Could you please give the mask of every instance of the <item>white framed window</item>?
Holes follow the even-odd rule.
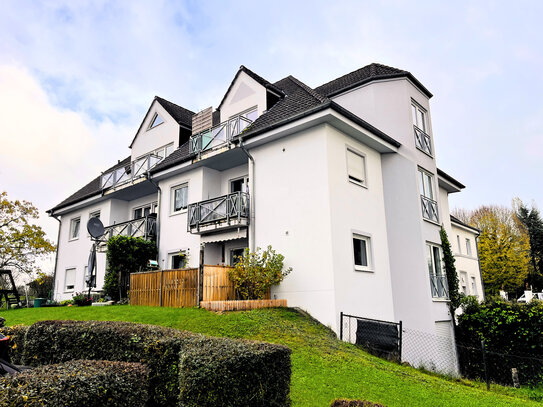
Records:
[[[476,282],[476,278],[472,276],[471,279],[471,295],[475,295],[476,296],[478,295]]]
[[[152,119],[148,128],[149,129],[155,128],[156,127],[163,123],[164,123],[164,121],[158,113],[155,113]]]
[[[230,193],[239,192],[243,192],[248,193],[249,191],[248,187],[249,189],[248,183],[249,185],[249,180],[248,176],[244,176],[242,177],[230,180]]]
[[[427,262],[430,279],[431,293],[433,298],[442,299],[449,299],[448,288],[448,284],[442,260],[442,251],[440,246],[429,243],[427,243]]]
[[[466,253],[468,256],[472,256],[472,253],[471,242],[469,238],[466,238]]]
[[[461,249],[461,245],[460,241],[461,243],[460,237],[459,235],[455,236],[457,237],[457,241],[458,253],[460,254],[462,253]]]
[[[75,290],[76,270],[76,268],[69,268],[65,270],[65,284],[64,291],[66,292],[70,292]]]
[[[353,183],[362,186],[367,186],[366,179],[366,162],[365,156],[347,147],[346,154],[348,180]]]
[[[370,237],[357,234],[352,234],[353,249],[354,261],[354,266],[355,270],[360,271],[367,271],[371,270],[372,264],[370,240]]]
[[[80,228],[80,224],[81,222],[80,217],[75,218],[71,219],[70,223],[69,240],[74,240],[79,238]]]
[[[416,148],[420,150],[429,155],[432,155],[431,140],[428,134],[428,130],[427,111],[418,104],[412,99],[412,115],[414,128],[415,142]]]
[[[179,252],[171,253],[169,256],[169,264],[171,269],[179,269],[186,268],[188,265],[188,255],[186,251],[184,250],[180,250]]]
[[[418,171],[419,173],[419,185],[421,200],[422,214],[423,218],[435,222],[439,222],[438,207],[434,191],[434,175],[419,167]]]
[[[148,216],[151,214],[156,214],[157,210],[158,204],[157,202],[153,202],[142,206],[140,207],[134,208],[133,213],[133,219],[137,219]]]
[[[241,247],[243,248],[236,248],[230,249],[230,266],[233,266],[240,261],[240,258],[243,258],[245,253],[245,248]]]
[[[468,295],[468,282],[467,273],[463,271],[461,271],[460,274],[460,284],[461,292],[466,295]]]
[[[185,183],[172,187],[170,192],[171,202],[170,211],[172,214],[176,213],[181,212],[187,209],[188,203],[188,183]]]

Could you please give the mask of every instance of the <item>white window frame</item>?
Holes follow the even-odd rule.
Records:
[[[76,274],[77,272],[75,267],[70,267],[65,269],[64,280],[64,292],[73,292],[75,291],[76,279]],[[68,275],[68,271],[72,271],[73,269],[73,285],[70,285],[71,288],[68,288],[67,279]]]
[[[423,219],[439,225],[439,209],[437,199],[434,174],[418,166],[418,180],[421,203],[421,210]],[[429,211],[425,211],[425,207],[429,207]],[[425,212],[428,212],[429,217],[425,216]],[[435,208],[435,219],[433,218],[434,212]]]
[[[431,294],[433,300],[449,300],[448,285],[443,258],[443,251],[440,245],[429,242],[426,243],[427,257],[427,265],[429,274]],[[435,249],[438,249],[439,263],[439,267],[438,269],[435,254]],[[431,288],[434,283],[435,284],[436,292]]]
[[[171,187],[170,190],[170,215],[176,215],[182,213],[186,213],[188,209],[188,205],[189,183],[187,182],[183,182],[181,183]],[[182,188],[187,188],[187,193],[186,206],[181,208],[177,210],[175,210],[175,191]]]
[[[233,256],[233,252],[237,250],[244,250],[248,247],[246,246],[240,246],[238,247],[233,247],[229,248],[228,253],[229,251],[229,259],[228,263],[230,266],[234,266],[233,262],[234,262]]]
[[[140,219],[144,217],[145,217],[144,212],[145,208],[149,207],[151,209],[150,210],[149,214],[153,213],[157,213],[158,207],[158,203],[159,202],[156,201],[149,203],[135,207],[132,208],[132,220]],[[141,209],[142,213],[142,216],[137,218],[135,216],[135,212]]]
[[[414,130],[415,140],[415,145],[418,150],[432,157],[432,142],[429,133],[428,111],[425,109],[413,99],[411,99],[411,104],[412,118]]]
[[[471,244],[471,239],[467,238],[465,239],[466,247],[466,255],[472,257],[473,255]]]
[[[168,269],[173,269],[173,259],[176,255],[177,256],[183,255],[185,258],[184,268],[187,268],[189,264],[189,254],[188,249],[182,249],[168,253]]]
[[[243,180],[243,185],[245,186],[245,190],[240,192],[250,193],[249,192],[249,180],[248,175],[244,175],[242,176],[233,178],[229,180],[229,193],[234,193],[232,190],[232,183],[236,181]]]
[[[478,296],[477,283],[476,277],[474,276],[470,276],[470,289],[471,295]]]
[[[78,240],[81,233],[81,217],[79,216],[71,219],[70,218],[69,238],[68,240],[71,241]],[[79,224],[76,237],[75,235],[74,237],[74,232],[75,224],[77,221]]]
[[[367,188],[367,177],[368,179],[367,170],[367,163],[366,165],[367,158],[365,154],[351,147],[346,146],[346,150],[345,154],[346,160],[346,164],[347,178],[350,183],[366,188]],[[350,154],[354,155],[361,159],[362,163],[362,169],[363,173],[362,176],[363,178],[360,182],[355,175],[351,175],[351,173],[349,170],[349,158]]]
[[[457,240],[458,254],[462,254],[461,248],[461,244],[460,235],[457,234]]]
[[[154,129],[155,128],[165,123],[165,121],[163,117],[157,112],[155,112],[151,120],[147,129],[148,130]],[[158,124],[154,125],[153,124],[155,121],[158,116],[162,122]]]
[[[373,271],[373,256],[372,251],[371,236],[357,232],[353,231],[351,234],[352,256],[353,266],[355,271],[365,271],[363,272]],[[356,264],[355,245],[354,239],[366,242],[365,243],[366,253],[366,257],[367,265]]]

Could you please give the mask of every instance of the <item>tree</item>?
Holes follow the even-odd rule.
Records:
[[[49,275],[39,271],[37,278],[28,284],[29,290],[29,294],[35,297],[42,298],[49,298],[52,290],[53,290],[53,286],[54,280],[53,275]]]
[[[16,200],[12,201],[9,200],[6,192],[0,192],[0,269],[10,269],[15,272],[31,274],[33,272],[39,272],[40,270],[35,263],[37,259],[55,251],[55,245],[45,237],[45,233],[40,226],[33,224],[32,220],[38,219],[39,215],[38,209],[29,202]]]
[[[455,311],[460,305],[461,297],[459,291],[459,283],[455,265],[455,260],[447,234],[443,226],[441,226],[440,234],[443,253],[443,260],[448,284],[451,313],[453,316]]]
[[[521,291],[528,273],[530,248],[528,236],[512,210],[506,207],[494,206],[483,206],[471,212],[468,223],[481,231],[479,239],[479,258],[485,289],[487,295],[495,295],[502,289],[509,291]]]
[[[535,208],[533,204],[531,209],[524,205],[520,199],[516,199],[514,202],[517,217],[524,227],[529,239],[530,249],[530,254],[531,266],[526,280],[527,284],[531,286],[537,291],[543,290],[543,221],[537,208]]]
[[[144,238],[118,235],[110,238],[107,244],[107,270],[103,287],[105,294],[116,300],[127,297],[127,288],[129,284],[129,279],[130,273],[140,271],[146,267],[148,260],[156,258],[157,250],[155,242],[143,239]]]
[[[283,267],[284,256],[275,252],[270,245],[263,253],[259,247],[256,251],[251,252],[246,248],[243,256],[236,258],[237,262],[233,269],[229,270],[229,276],[234,284],[237,296],[243,300],[250,299],[263,299],[272,285],[279,284],[292,270],[292,268],[284,269]]]

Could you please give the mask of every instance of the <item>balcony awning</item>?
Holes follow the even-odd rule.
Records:
[[[241,229],[236,229],[210,235],[205,235],[201,236],[201,243],[206,243],[219,242],[238,239],[245,238],[247,237],[247,231],[246,227]]]

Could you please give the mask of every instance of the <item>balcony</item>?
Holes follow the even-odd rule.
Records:
[[[414,128],[415,140],[416,148],[424,152],[429,155],[432,155],[431,142],[430,136],[420,129],[415,125]]]
[[[439,222],[438,209],[437,202],[425,196],[421,195],[421,199],[422,213],[423,218],[435,222]]]
[[[188,205],[187,229],[190,233],[197,234],[201,234],[218,230],[223,230],[240,227],[246,227],[249,223],[249,194],[242,192],[237,192],[208,200]]]
[[[112,187],[117,187],[128,183],[132,183],[136,180],[145,176],[146,172],[153,168],[163,160],[163,157],[153,154],[148,154],[134,161],[129,165],[109,172],[102,175],[100,181],[100,185],[101,189],[104,189]]]
[[[449,299],[449,293],[448,284],[447,280],[446,275],[437,275],[430,273],[431,292],[433,298],[445,299]]]
[[[195,135],[191,136],[189,145],[190,153],[198,153],[219,148],[225,146],[236,136],[243,132],[253,121],[242,115],[238,115],[209,129],[203,131]]]
[[[122,236],[139,237],[143,238],[147,240],[152,240],[156,239],[156,227],[157,225],[156,214],[151,214],[143,217],[120,223],[115,224],[105,227],[105,231],[101,238],[99,247],[100,251],[104,251],[107,247],[107,241],[112,237],[122,235]]]

